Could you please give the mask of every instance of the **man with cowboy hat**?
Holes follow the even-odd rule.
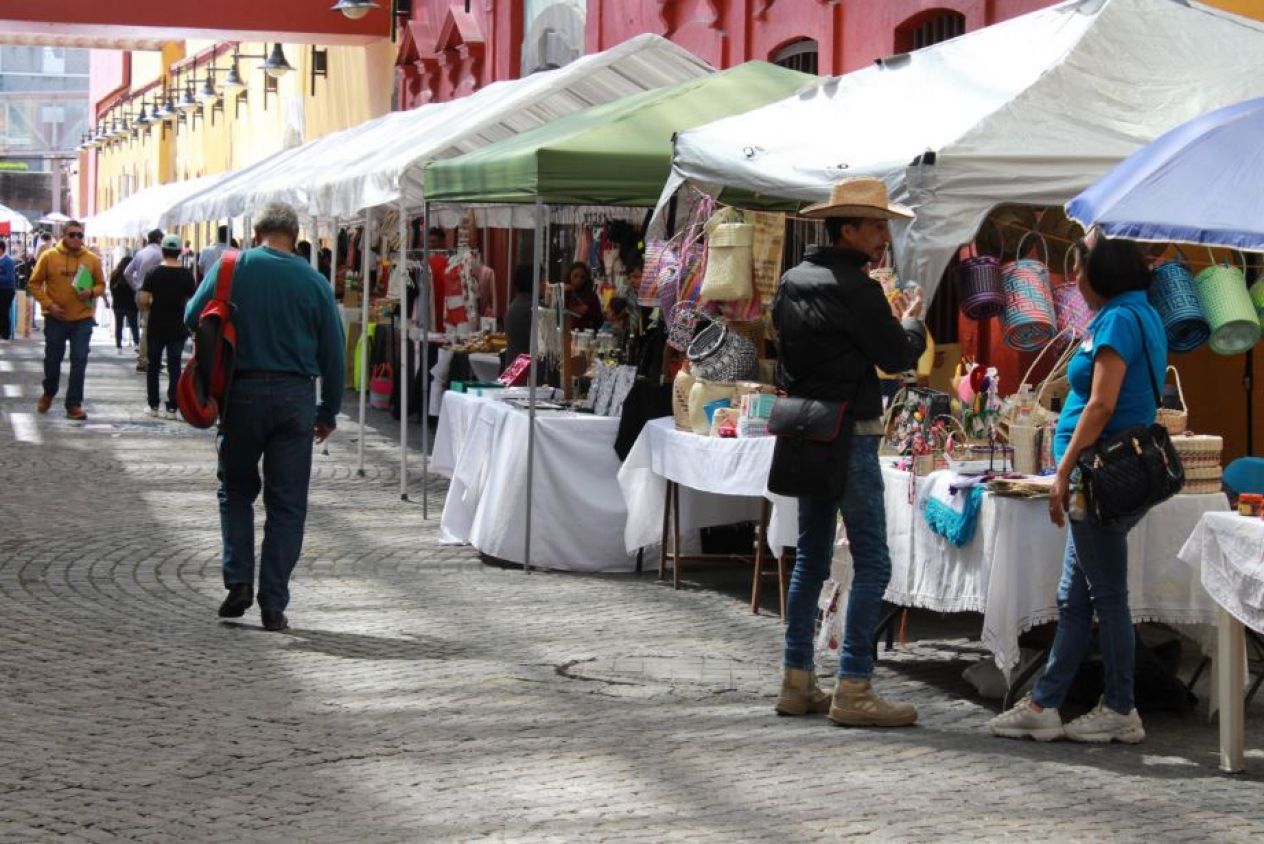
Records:
[[[877,369],[895,373],[913,369],[926,347],[921,294],[916,288],[889,301],[880,284],[869,277],[866,267],[881,260],[889,244],[888,219],[912,219],[912,211],[889,200],[883,181],[866,177],[848,179],[833,186],[828,201],[803,209],[803,216],[824,219],[829,245],[809,248],[802,263],[786,272],[773,304],[773,321],[779,341],[778,383],[792,397],[847,403],[851,446],[836,459],[847,464],[839,498],[799,497],[799,542],[787,603],[783,683],[775,711],[786,716],[828,712],[831,721],[847,726],[905,726],[917,721],[914,706],[884,701],[871,688],[874,647],[882,599],[890,578],[891,566],[887,544],[882,473],[878,459],[883,409]],[[832,696],[817,687],[814,669],[814,624],[821,587],[831,570],[837,517],[841,510],[854,566],[836,689]]]

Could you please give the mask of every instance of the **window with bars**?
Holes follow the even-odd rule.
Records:
[[[958,12],[940,9],[932,9],[915,15],[897,26],[895,44],[897,52],[907,52],[919,49],[957,37],[965,33],[965,16]]]

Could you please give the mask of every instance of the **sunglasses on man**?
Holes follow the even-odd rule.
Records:
[[[83,239],[84,235],[84,232],[79,231],[77,232],[67,232],[64,234],[64,238],[69,239]]]

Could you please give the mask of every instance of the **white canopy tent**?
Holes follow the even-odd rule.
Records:
[[[239,215],[269,200],[290,202],[303,214],[322,219],[357,217],[363,210],[386,205],[420,209],[422,202],[423,167],[431,160],[462,154],[586,107],[703,75],[713,70],[699,58],[657,35],[645,34],[600,53],[581,58],[563,68],[537,73],[525,78],[494,83],[466,97],[391,114],[321,138],[240,171],[237,178],[188,199],[170,212],[169,222],[185,222]]]
[[[102,213],[89,218],[85,222],[86,231],[93,237],[133,238],[142,236],[151,230],[165,226],[164,216],[169,209],[184,199],[230,177],[233,174],[215,174],[192,179],[155,185],[141,190],[118,202]]]
[[[32,226],[28,218],[24,215],[4,205],[0,205],[0,222],[5,222],[9,223],[11,232],[15,234],[22,233],[28,233],[32,230]]]
[[[930,297],[959,245],[970,241],[992,207],[1004,203],[1060,206],[1133,151],[1179,123],[1220,106],[1264,94],[1264,25],[1179,0],[1072,0],[814,85],[783,101],[680,134],[662,203],[686,183],[738,204],[794,206],[826,199],[831,184],[849,176],[872,175],[884,179],[895,200],[914,207],[917,220],[891,227],[900,275],[920,283]]]

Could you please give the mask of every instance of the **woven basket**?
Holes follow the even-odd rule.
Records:
[[[1257,315],[1260,319],[1262,326],[1264,326],[1264,279],[1259,279],[1251,287],[1249,291],[1252,301],[1256,308]]]
[[[685,301],[677,301],[667,313],[668,333],[666,343],[672,348],[681,352],[686,351],[696,332],[699,322],[711,319],[702,310],[692,303]]]
[[[707,265],[701,288],[701,298],[710,301],[729,301],[749,299],[753,295],[754,225],[742,221],[740,213],[729,207],[718,212],[708,224]]]
[[[976,254],[976,248],[972,243],[969,257],[961,261],[957,269],[957,281],[961,311],[969,319],[982,321],[997,316],[1002,312],[1005,303],[999,259],[993,256]]]
[[[1233,355],[1249,351],[1260,340],[1261,324],[1255,306],[1247,289],[1243,271],[1235,266],[1222,264],[1210,266],[1194,278],[1196,294],[1211,329],[1209,344],[1213,352],[1223,355]]]
[[[766,339],[766,322],[762,319],[754,320],[729,320],[727,324],[731,331],[748,340],[756,350],[758,357],[763,357]]]
[[[1002,280],[1005,297],[1005,307],[1001,314],[1004,343],[1018,351],[1035,351],[1047,345],[1058,334],[1057,319],[1047,262],[1047,244],[1041,236],[1036,235],[1044,249],[1045,261],[1020,257],[1002,266]],[[1023,254],[1021,241],[1018,256]]]
[[[1211,333],[1195,290],[1194,278],[1187,265],[1182,260],[1171,260],[1158,265],[1153,271],[1152,282],[1148,291],[1148,299],[1162,317],[1170,351],[1177,353],[1185,353],[1193,351],[1207,342]]]
[[[1010,424],[1007,435],[1013,450],[1013,468],[1016,473],[1032,475],[1039,473],[1041,461],[1040,448],[1041,434],[1044,427],[1028,424]]]
[[[1063,269],[1063,281],[1052,288],[1058,330],[1072,342],[1084,336],[1087,328],[1093,317],[1093,313],[1084,298],[1069,265],[1074,249],[1068,248],[1064,254]]]
[[[750,380],[757,376],[757,354],[754,345],[745,337],[733,331],[724,323],[712,322],[695,336],[689,344],[687,352],[692,371],[700,379],[726,383]]]
[[[1198,435],[1186,432],[1182,435],[1170,438],[1174,447],[1181,458],[1183,466],[1187,469],[1192,469],[1211,466],[1220,466],[1223,449],[1223,438],[1219,436],[1207,435]]]
[[[1181,406],[1180,410],[1160,407],[1157,411],[1156,420],[1165,427],[1173,438],[1185,433],[1188,428],[1188,410],[1179,373],[1175,366],[1168,366],[1166,370],[1174,375]]]

